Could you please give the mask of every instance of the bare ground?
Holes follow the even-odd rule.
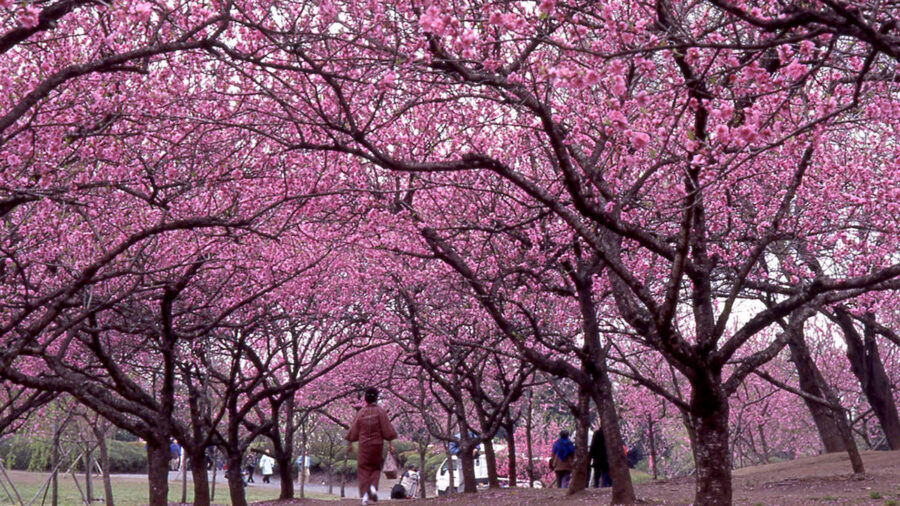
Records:
[[[757,505],[848,504],[890,506],[900,505],[900,451],[887,452],[862,452],[867,474],[861,479],[853,478],[847,454],[831,454],[741,469],[734,472],[734,504]],[[503,489],[499,490],[482,491],[477,494],[403,501],[404,504],[423,504],[437,506],[459,506],[471,504],[484,504],[492,506],[546,505],[579,505],[609,503],[610,491],[593,489],[570,496],[565,496],[565,491],[557,489]],[[679,478],[636,485],[636,494],[641,504],[690,504],[694,493],[694,478]],[[254,503],[266,506],[285,506],[289,505],[318,506],[334,505],[336,501],[306,500]],[[339,504],[360,504],[358,499],[344,499]]]

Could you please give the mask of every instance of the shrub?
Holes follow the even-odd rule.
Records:
[[[11,469],[34,471],[44,471],[49,470],[50,460],[50,445],[44,441],[39,439],[33,439],[17,435],[0,441],[0,457],[3,461],[5,466]]]
[[[137,442],[127,442],[111,440],[107,442],[108,446],[110,471],[112,473],[141,473],[146,472],[148,464],[146,450],[143,443]],[[95,452],[95,457],[99,456]]]
[[[31,438],[17,435],[0,441],[0,458],[9,469],[33,471],[51,471],[51,444],[43,439]],[[147,458],[144,444],[137,442],[125,442],[113,440],[107,440],[111,473],[139,473],[146,472],[147,466]],[[77,462],[75,470],[83,471],[83,462]],[[67,470],[70,462],[63,462],[62,471]],[[73,456],[81,455],[80,449],[69,453]],[[96,449],[93,454],[94,459],[99,459],[99,453]],[[64,455],[68,452],[64,447],[60,452]]]

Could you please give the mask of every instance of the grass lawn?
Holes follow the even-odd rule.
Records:
[[[146,478],[117,476],[112,479],[114,505],[119,506],[132,506],[148,504],[148,484]],[[48,477],[48,473],[9,471],[9,475],[27,506]],[[59,485],[59,505],[82,505],[82,498],[70,474],[64,476],[60,474]],[[247,501],[252,502],[278,499],[279,488],[252,487],[247,489]],[[217,479],[215,491],[215,504],[230,504],[227,486],[220,475]],[[178,502],[181,498],[182,482],[178,480],[169,482],[169,502]],[[13,494],[13,501],[2,488],[0,488],[0,505],[18,505]],[[103,496],[103,486],[101,478],[95,476],[93,482],[95,498]],[[337,499],[332,496],[317,494],[306,494],[309,498],[320,499]],[[193,498],[192,483],[188,482],[187,501],[191,502]],[[79,485],[84,489],[84,475],[78,474]],[[34,500],[34,505],[41,505],[43,495]],[[49,490],[46,495],[45,504],[50,504],[50,495]]]

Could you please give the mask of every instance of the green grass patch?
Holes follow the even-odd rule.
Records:
[[[135,506],[148,504],[149,499],[148,481],[142,477],[125,477],[117,476],[112,479],[113,497],[116,506]],[[48,477],[48,473],[12,471],[9,474],[24,502],[29,503]],[[82,497],[70,474],[64,476],[60,474],[59,485],[59,505],[82,505]],[[246,492],[247,502],[276,500],[280,491],[275,487],[247,487]],[[219,476],[216,484],[214,502],[218,504],[230,504],[229,491],[223,477]],[[181,498],[182,484],[181,480],[169,480],[169,502],[179,502]],[[103,483],[99,476],[92,480],[95,498],[103,496]],[[11,500],[0,488],[0,506],[18,504],[15,500]],[[333,499],[336,497],[323,494],[306,494],[307,497],[318,499]],[[187,502],[193,501],[193,488],[190,480],[187,484]],[[76,474],[83,492],[85,486],[84,475]],[[35,500],[34,504],[41,504],[43,493]],[[50,494],[47,490],[46,503],[50,504]]]
[[[652,476],[648,473],[638,469],[631,469],[630,473],[633,484],[637,484],[648,483],[652,481]]]
[[[870,492],[869,497],[872,499],[881,499],[883,496],[883,494],[879,492],[875,491],[871,491],[873,492]]]

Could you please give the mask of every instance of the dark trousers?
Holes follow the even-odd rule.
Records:
[[[611,479],[608,471],[602,471],[598,468],[594,468],[592,475],[593,488],[605,487],[611,487]]]
[[[563,488],[563,489],[568,487],[571,476],[571,471],[555,471],[557,477],[557,481],[559,488]]]

